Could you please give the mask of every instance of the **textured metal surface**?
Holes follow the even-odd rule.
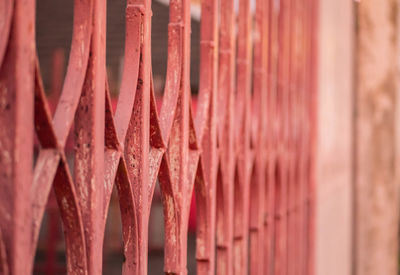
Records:
[[[56,109],[53,116],[42,82],[39,61],[35,53],[35,0],[5,0],[0,5],[0,274],[32,274],[39,231],[50,192],[53,187],[63,222],[66,246],[68,274],[102,274],[102,249],[106,218],[113,186],[117,187],[121,212],[124,247],[123,274],[147,274],[148,228],[150,209],[155,186],[159,181],[164,209],[165,241],[164,271],[168,274],[186,274],[188,221],[192,194],[194,189],[197,203],[197,274],[312,274],[313,256],[313,221],[312,146],[314,138],[315,78],[314,0],[256,0],[254,13],[249,0],[239,0],[239,9],[235,10],[234,0],[202,0],[200,83],[196,114],[191,107],[190,74],[190,0],[171,0],[168,30],[168,57],[166,79],[161,108],[158,112],[153,89],[151,61],[151,0],[128,0],[126,10],[126,31],[124,67],[117,108],[113,114],[105,66],[106,0],[75,0],[73,34],[67,70]],[[65,148],[70,135],[73,140],[74,148],[73,172],[69,167]],[[35,134],[39,143],[39,152],[35,161],[33,151]]]

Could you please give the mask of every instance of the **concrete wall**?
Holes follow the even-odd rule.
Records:
[[[316,231],[316,275],[349,275],[352,271],[352,171],[352,137],[353,127],[352,123],[353,107],[353,50],[354,24],[353,1],[347,0],[321,0],[319,5],[319,50],[318,105],[317,109],[318,125],[316,168],[317,196]]]
[[[355,157],[355,184],[356,188],[355,205],[356,220],[355,233],[355,275],[397,275],[399,262],[398,254],[399,214],[399,182],[396,172],[398,165],[396,150],[398,150],[398,136],[396,132],[399,122],[396,112],[398,108],[398,79],[399,73],[397,61],[399,32],[398,25],[398,0],[362,0],[356,6],[358,18],[358,22],[355,36],[357,40],[356,58],[355,139],[356,152]]]

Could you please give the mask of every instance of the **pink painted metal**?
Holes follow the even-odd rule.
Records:
[[[73,34],[67,70],[54,115],[50,109],[49,100],[57,100],[58,96],[47,99],[35,50],[35,0],[9,0],[0,2],[0,173],[0,274],[29,274],[33,272],[33,265],[40,227],[50,192],[53,188],[62,220],[65,238],[68,274],[102,274],[102,249],[106,218],[114,183],[118,191],[123,230],[124,252],[123,274],[147,274],[148,228],[150,211],[155,185],[159,181],[164,211],[165,237],[164,270],[166,274],[187,274],[187,230],[192,193],[195,189],[197,208],[197,274],[313,274],[314,256],[313,242],[315,201],[314,162],[316,85],[316,44],[315,29],[317,0],[256,0],[256,9],[251,11],[251,0],[239,0],[239,10],[235,10],[233,0],[203,0],[201,4],[200,79],[199,93],[196,113],[192,113],[190,83],[190,46],[191,20],[189,0],[171,0],[169,4],[168,57],[165,87],[159,114],[153,90],[151,60],[151,0],[128,0],[126,8],[125,56],[122,80],[115,115],[112,108],[105,63],[106,0],[75,0]],[[70,170],[65,148],[69,138],[73,139],[73,174]],[[39,141],[39,152],[34,162],[34,134]]]

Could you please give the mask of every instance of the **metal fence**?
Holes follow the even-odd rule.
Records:
[[[152,82],[151,53],[151,0],[127,0],[124,68],[116,112],[112,110],[105,65],[106,0],[75,0],[73,34],[67,71],[56,110],[52,116],[43,86],[35,48],[35,0],[2,0],[0,7],[0,274],[31,274],[40,228],[50,191],[54,190],[62,219],[67,257],[67,274],[101,274],[103,236],[110,197],[114,184],[118,191],[122,222],[124,254],[123,274],[147,274],[148,227],[149,215],[155,184],[160,184],[164,211],[165,237],[165,274],[186,274],[188,217],[193,189],[196,197],[197,211],[196,257],[198,274],[312,274],[314,262],[313,244],[314,198],[313,163],[315,130],[316,28],[317,0],[256,0],[254,12],[250,0],[238,0],[238,10],[232,0],[201,0],[200,81],[196,112],[192,112],[190,82],[190,0],[170,0],[167,73],[161,108],[157,108]],[[74,161],[71,171],[67,162],[65,147],[69,134],[74,139]],[[34,154],[36,135],[38,154]]]

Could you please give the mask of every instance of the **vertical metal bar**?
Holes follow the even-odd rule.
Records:
[[[220,3],[219,55],[218,104],[220,106],[218,116],[218,130],[219,166],[217,182],[217,226],[216,230],[217,254],[217,263],[216,274],[232,274],[233,270],[233,253],[232,249],[233,239],[233,198],[234,194],[233,190],[234,168],[234,154],[233,150],[234,142],[233,107],[234,100],[235,74],[235,16],[233,0],[222,0]]]
[[[295,1],[290,0],[289,3],[288,12],[289,14],[287,18],[289,20],[288,25],[288,36],[287,40],[288,46],[288,73],[286,86],[287,94],[287,126],[288,130],[287,151],[287,171],[288,175],[287,186],[287,245],[286,249],[287,251],[286,256],[287,274],[291,275],[295,273],[296,264],[295,263],[296,259],[294,253],[296,249],[296,244],[295,235],[297,230],[296,225],[296,184],[297,184],[295,176],[296,156],[296,149],[297,149],[295,137],[296,132],[295,125],[295,118],[297,117],[296,110],[296,93],[298,88],[295,84],[296,74],[295,75],[296,58],[295,51],[298,41],[296,40],[295,33],[296,14],[294,11]]]
[[[149,175],[149,153],[150,111],[150,84],[151,62],[151,1],[147,0],[131,0],[127,2],[128,7],[134,10],[133,16],[139,19],[139,28],[140,34],[139,38],[140,50],[139,71],[138,75],[137,86],[131,88],[136,89],[132,110],[128,110],[132,112],[125,138],[120,140],[124,143],[124,153],[128,171],[135,199],[138,234],[138,270],[139,274],[147,274],[148,242],[149,199],[148,197]]]
[[[201,18],[200,51],[200,79],[198,104],[195,125],[199,142],[203,150],[200,160],[200,164],[204,175],[198,174],[195,185],[196,197],[197,219],[196,246],[197,274],[201,275],[206,274],[210,275],[215,273],[215,245],[216,215],[216,184],[218,157],[217,152],[217,112],[218,48],[218,31],[219,5],[218,1],[210,0],[203,0],[201,6],[202,14]]]
[[[198,166],[199,154],[195,129],[190,107],[190,10],[190,1],[186,0],[170,2],[169,43],[169,53],[167,69],[167,77],[164,96],[160,116],[162,134],[164,142],[169,145],[161,163],[159,178],[161,186],[164,209],[165,232],[166,236],[164,262],[164,271],[169,274],[187,274],[186,264],[187,260],[187,235],[190,204],[195,178],[197,178],[197,186],[201,185],[200,181],[205,178],[199,175]]]
[[[266,274],[274,274],[275,264],[275,256],[276,228],[275,219],[276,189],[279,173],[277,173],[278,149],[278,145],[280,141],[279,131],[278,106],[278,85],[279,39],[279,16],[280,2],[271,0],[270,5],[270,56],[268,72],[269,78],[269,82],[268,86],[269,92],[269,100],[270,114],[268,131],[269,129],[269,149],[268,168],[268,189],[267,212],[269,219],[269,230],[266,237],[269,242],[269,253],[267,250],[267,260],[268,266],[264,268]]]
[[[273,255],[274,245],[273,247],[274,237],[274,223],[275,217],[274,213],[275,181],[276,143],[277,143],[276,134],[276,102],[277,78],[276,74],[277,68],[277,22],[276,1],[270,0],[267,1],[268,9],[268,43],[266,53],[268,55],[267,68],[267,78],[268,82],[266,88],[268,93],[267,104],[267,123],[266,150],[267,158],[265,172],[266,177],[265,194],[265,200],[264,241],[265,245],[264,250],[264,274],[273,274]]]
[[[302,1],[302,6],[298,7],[300,18],[300,30],[299,28],[301,43],[300,55],[301,57],[299,67],[300,72],[299,76],[300,100],[300,119],[299,124],[300,131],[299,135],[300,141],[299,140],[300,147],[299,154],[299,164],[298,168],[299,172],[299,194],[298,203],[299,209],[298,213],[299,217],[298,231],[297,235],[298,241],[297,255],[298,259],[298,274],[306,274],[305,265],[307,257],[306,248],[306,243],[307,222],[306,220],[307,202],[306,198],[308,181],[307,176],[307,170],[310,146],[308,145],[310,137],[309,133],[311,125],[309,117],[308,118],[310,96],[309,98],[306,78],[308,77],[307,63],[307,53],[309,42],[309,34],[307,31],[308,9],[307,4],[307,0]]]
[[[276,174],[275,199],[275,238],[275,274],[280,275],[287,274],[287,224],[288,166],[288,97],[289,55],[289,32],[290,6],[289,0],[280,0],[279,19],[279,48],[278,73],[278,118],[280,123],[279,128],[279,133],[280,141],[278,145],[278,157]]]
[[[106,3],[105,0],[94,0],[94,6],[93,29],[92,28],[90,55],[83,89],[75,116],[75,151],[74,174],[83,220],[85,232],[87,251],[88,268],[89,274],[102,274],[102,250],[104,229],[103,228],[103,218],[102,207],[104,192],[104,136],[105,114],[105,38]]]
[[[254,149],[254,159],[250,191],[250,274],[263,274],[264,270],[264,243],[265,197],[267,160],[266,141],[267,132],[266,129],[267,124],[268,104],[267,78],[268,62],[268,7],[267,2],[261,0],[256,2],[254,45],[253,76],[253,103],[252,107],[253,111],[252,122],[252,141]]]
[[[31,218],[30,191],[32,180],[33,152],[33,117],[34,51],[34,31],[35,1],[29,0],[3,3],[1,13],[5,15],[5,25],[1,30],[0,45],[0,151],[0,165],[1,169],[0,184],[0,229],[6,254],[2,260],[3,271],[12,274],[29,274],[30,265],[26,262],[20,260],[29,258],[30,250],[31,228],[25,224]]]
[[[307,122],[305,114],[305,92],[304,81],[305,69],[303,69],[305,56],[304,53],[306,40],[303,28],[304,28],[304,13],[305,9],[303,0],[299,2],[295,2],[296,22],[296,36],[297,40],[296,55],[297,59],[295,71],[296,76],[295,83],[297,92],[297,114],[296,127],[297,131],[296,140],[296,162],[295,166],[296,184],[296,214],[296,229],[294,232],[296,245],[294,254],[295,268],[294,270],[295,274],[303,274],[302,263],[305,256],[303,253],[304,233],[304,197],[304,188],[305,182],[304,167],[307,150],[305,144],[306,139],[304,135],[307,130],[307,125],[303,125]]]
[[[250,7],[250,1],[246,0],[240,0],[239,5],[238,22],[236,72],[236,88],[235,107],[236,111],[234,129],[235,127],[235,152],[236,156],[235,173],[235,178],[232,184],[234,185],[234,220],[233,261],[234,265],[233,270],[233,274],[248,274],[248,264],[249,214],[250,174],[251,170],[250,139],[251,115],[250,111],[251,103],[251,72],[252,50],[252,17]]]
[[[189,138],[190,108],[189,110],[190,98],[190,27],[190,1],[184,0],[170,1],[170,22],[169,37],[178,27],[178,31],[182,34],[178,37],[178,53],[181,59],[175,60],[171,60],[176,67],[178,67],[180,74],[179,88],[173,92],[177,97],[176,105],[169,110],[174,112],[174,119],[171,126],[171,131],[169,135],[168,148],[165,157],[168,166],[169,180],[160,178],[163,195],[166,235],[166,244],[164,260],[164,272],[174,274],[187,274],[187,231],[189,211],[192,191],[192,181],[190,172],[191,168],[190,163]],[[176,212],[171,216],[167,214],[171,211]]]

